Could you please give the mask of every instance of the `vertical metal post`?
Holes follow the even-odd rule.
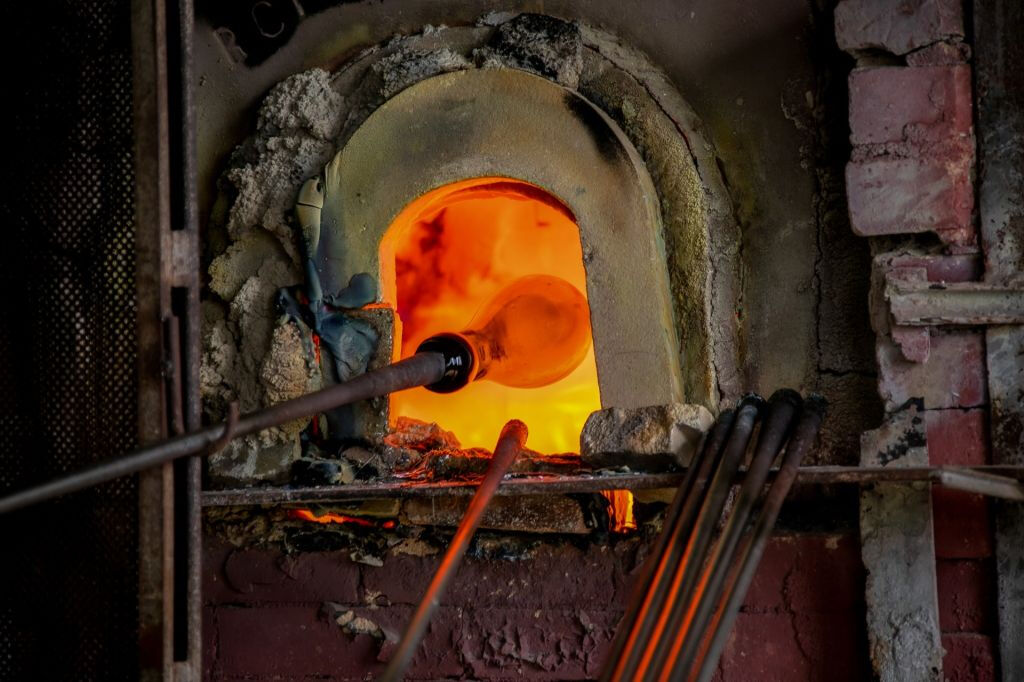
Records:
[[[1019,37],[1024,27],[1024,7],[1018,2],[994,0],[975,0],[973,4],[973,39],[979,163],[978,186],[979,223],[985,258],[985,281],[997,285],[1020,275],[1024,267],[1024,74],[1019,67],[1024,59],[1024,46]],[[992,459],[995,464],[1024,464],[1024,326],[991,326],[985,331],[991,418]],[[1007,502],[995,502],[995,543],[999,613],[999,648],[1003,680],[1024,679],[1024,562],[1024,506]]]
[[[194,177],[195,160],[191,81],[191,37],[193,17],[191,0],[135,0],[131,3],[136,190],[136,257],[140,443],[147,444],[199,426],[198,369],[199,339],[198,316],[198,248]],[[199,572],[199,463],[195,460],[164,464],[159,470],[140,473],[140,678],[150,680],[199,680],[201,655]]]

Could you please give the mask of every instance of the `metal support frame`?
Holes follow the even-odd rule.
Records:
[[[806,466],[798,469],[797,485],[860,485],[887,482],[931,482],[949,487],[1011,500],[1024,501],[1024,466],[941,467],[884,467]],[[403,479],[381,482],[312,487],[264,487],[206,490],[202,494],[202,506],[207,507],[276,504],[303,504],[339,502],[361,499],[471,495],[477,482],[467,480],[416,482]],[[572,475],[536,474],[505,478],[499,487],[498,494],[508,496],[587,493],[609,490],[642,490],[676,488],[684,481],[687,471],[670,473],[583,473]],[[779,470],[771,470],[769,480],[777,475]]]
[[[1018,67],[1024,58],[1024,46],[1018,38],[1024,27],[1024,7],[1018,2],[1001,2],[997,0],[974,0],[972,20],[979,165],[978,184],[979,223],[985,258],[985,282],[991,286],[1003,286],[1024,276],[1024,75]],[[1024,322],[1018,313],[1017,319],[988,327],[986,338],[993,460],[998,464],[1024,465]],[[1003,680],[1024,680],[1024,567],[1024,505],[1000,503],[995,506],[995,546],[997,573],[1000,666]]]
[[[1024,324],[1024,279],[1014,283],[996,284],[981,282],[972,282],[949,284],[939,284],[923,281],[910,281],[895,279],[887,282],[885,293],[894,323],[898,325],[915,326],[956,326],[1017,325]]]
[[[194,116],[191,87],[191,66],[193,11],[191,0],[133,0],[132,7],[133,78],[136,188],[136,265],[140,443],[147,444],[200,427],[200,407],[198,390],[199,332],[198,227],[196,217]],[[196,680],[201,678],[201,605],[199,575],[200,541],[200,464],[195,458],[166,464],[139,474],[140,503],[140,675],[143,679]]]

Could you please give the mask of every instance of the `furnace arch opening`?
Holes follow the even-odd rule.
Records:
[[[325,195],[322,206],[316,264],[325,291],[340,291],[354,274],[366,273],[386,287],[380,271],[379,248],[385,232],[407,205],[436,189],[472,178],[515,178],[560,199],[575,218],[582,247],[598,377],[603,407],[637,407],[683,400],[680,359],[657,193],[641,157],[617,124],[584,97],[541,77],[510,69],[476,69],[438,75],[413,84],[379,106],[352,135],[324,171]]]
[[[569,283],[586,297],[587,286],[579,228],[571,211],[557,198],[536,185],[508,178],[484,177],[452,183],[430,191],[407,205],[391,224],[380,243],[380,271],[383,302],[396,310],[394,342],[397,356],[410,357],[422,341],[435,334],[466,329],[478,310],[507,286],[525,276],[549,275]],[[484,380],[474,382],[453,394],[438,394],[421,387],[393,394],[389,408],[392,421],[404,416],[436,423],[455,433],[464,447],[492,447],[504,423],[515,417],[531,426],[530,448],[544,453],[576,452],[580,432],[588,415],[602,406],[592,339],[583,361],[564,378],[539,388],[515,388]]]

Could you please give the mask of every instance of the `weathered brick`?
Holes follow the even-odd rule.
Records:
[[[237,597],[238,593],[227,582],[223,572],[224,566],[229,555],[235,550],[229,545],[206,537],[203,544],[202,573],[202,593],[204,602],[211,603],[228,603]]]
[[[906,55],[906,63],[911,66],[944,66],[964,64],[970,61],[972,53],[971,47],[966,43],[954,41],[942,41],[920,49]]]
[[[972,215],[974,194],[970,170],[973,160],[967,151],[961,158],[952,160],[941,158],[878,158],[854,161],[847,165],[846,174],[849,212],[853,231],[860,236],[872,236],[933,231],[948,243],[963,244],[974,242]]]
[[[935,333],[931,336],[929,360],[923,363],[910,362],[904,358],[898,346],[880,337],[875,349],[880,371],[879,391],[888,412],[894,410],[912,398],[923,398],[926,410],[959,407],[975,407],[985,404],[988,399],[985,363],[984,337],[980,333],[968,331]]]
[[[854,534],[799,534],[774,537],[767,547],[722,657],[719,679],[726,681],[816,679],[860,680],[865,678],[866,642],[862,630],[864,602],[864,574],[859,555],[859,541]]]
[[[424,557],[403,555],[385,557],[383,566],[362,566],[362,579],[364,590],[368,593],[382,595],[389,604],[415,605],[419,603],[433,575],[439,566],[441,557],[437,555]]]
[[[878,144],[904,141],[919,144],[970,135],[972,124],[972,101],[970,68],[966,66],[946,67],[884,67],[855,69],[849,79],[851,143],[856,144]]]
[[[351,603],[359,601],[359,569],[346,552],[306,553],[290,556],[275,551],[251,549],[232,552],[224,562],[222,573],[228,586],[234,593],[229,602],[309,602],[332,601]]]
[[[623,609],[629,593],[623,574],[625,568],[610,547],[591,547],[586,550],[567,544],[538,548],[528,560],[528,571],[523,562],[480,559],[468,556],[460,566],[442,598],[442,604],[455,607],[488,607],[499,608],[512,604],[525,608],[569,607],[580,604],[602,604],[604,608]],[[382,595],[388,603],[414,605],[418,603],[439,563],[440,557],[400,556],[387,556],[382,567],[362,566],[364,588],[368,592]]]
[[[937,559],[937,582],[941,631],[945,633],[992,633],[995,629],[995,579],[990,562],[986,560],[961,560]]]
[[[345,552],[310,552],[289,557],[276,552],[232,550],[210,542],[206,554],[220,562],[206,561],[204,570],[215,589],[206,595],[204,668],[208,678],[361,679],[379,674],[392,646],[366,635],[348,635],[321,613],[322,601],[337,601],[391,633],[401,633],[438,564],[440,556],[388,555],[382,568],[350,563]],[[543,544],[518,561],[467,557],[448,589],[407,678],[469,677],[475,679],[590,679],[596,677],[630,592],[640,544],[624,541],[614,546]],[[764,679],[789,680],[791,672],[807,671],[815,679],[827,675],[831,661],[849,662],[848,679],[863,679],[863,590],[864,577],[855,534],[797,534],[772,538],[740,616],[743,644],[731,643],[732,657],[725,662],[729,680],[743,679],[747,659],[755,658]],[[230,552],[232,585],[222,576]],[[362,575],[362,590],[350,590]],[[759,629],[786,623],[786,628]]]
[[[216,609],[218,648],[216,665],[225,677],[241,677],[278,676],[290,679],[329,675],[331,679],[359,678],[369,673],[379,674],[384,667],[376,661],[380,642],[369,635],[348,635],[336,624],[320,616],[320,605],[300,606],[276,606],[244,607],[220,607]]]
[[[782,612],[757,613],[741,612],[724,650],[720,664],[722,682],[746,682],[752,680],[763,682],[789,682],[793,680],[827,680],[840,682],[869,679],[869,671],[865,670],[867,655],[863,645],[862,624],[858,618],[839,619],[823,614],[795,614]],[[827,631],[827,637],[820,636]]]
[[[883,50],[900,55],[949,37],[962,37],[964,33],[962,8],[959,0],[905,0],[896,4],[890,0],[842,0],[837,6],[835,12],[835,31],[839,47],[847,51],[872,50]]]
[[[951,634],[942,636],[942,645],[946,652],[943,661],[943,679],[947,682],[993,682],[997,680],[993,641],[989,636],[973,634]]]
[[[222,676],[219,669],[218,654],[218,630],[216,616],[216,607],[204,606],[202,610],[202,656],[201,661],[202,671],[202,680],[220,679]]]
[[[966,559],[985,558],[992,555],[992,529],[987,499],[983,496],[935,486],[932,492],[936,557],[951,559]]]
[[[948,466],[952,465],[973,466],[985,465],[989,462],[987,411],[983,409],[950,409],[946,410],[927,410],[926,421],[929,461],[932,466]]]
[[[831,534],[814,535],[800,534],[774,537],[768,545],[744,601],[744,609],[756,611],[783,611],[801,613],[833,613],[857,611],[863,608],[863,567],[860,560],[859,540],[852,534],[839,535]]]
[[[441,606],[435,614],[421,646],[410,667],[405,679],[440,679],[466,676],[476,679],[527,678],[537,680],[565,680],[592,679],[597,676],[621,614],[578,606],[564,609],[501,608],[467,609]],[[219,607],[214,617],[218,630],[217,670],[226,678],[340,679],[366,679],[379,676],[394,646],[368,635],[349,635],[314,606],[260,606],[251,608]],[[404,606],[385,609],[353,608],[356,613],[392,633],[400,633],[411,616],[413,608]]]

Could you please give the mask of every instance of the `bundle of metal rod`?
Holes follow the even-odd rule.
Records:
[[[704,633],[697,659],[692,666],[694,673],[684,678],[691,682],[709,682],[717,666],[718,661],[739,611],[743,599],[750,585],[783,503],[797,475],[800,462],[813,445],[819,431],[826,407],[824,399],[816,395],[811,395],[805,400],[801,416],[784,454],[780,469],[762,505],[753,529],[744,540],[739,559],[729,577],[723,596],[714,613],[711,626]]]
[[[233,438],[251,434],[298,419],[311,417],[342,405],[388,394],[403,389],[432,384],[442,379],[446,372],[446,357],[439,353],[425,352],[364,374],[342,383],[238,417],[235,411],[226,423],[213,425],[169,439],[101,463],[59,479],[0,498],[0,513],[4,513],[155,466],[185,456],[215,452]]]
[[[402,638],[384,673],[380,679],[387,682],[395,682],[402,679],[407,668],[420,644],[430,619],[440,602],[441,596],[460,563],[482,519],[483,514],[498,488],[503,477],[525,445],[528,434],[527,426],[518,420],[511,420],[503,428],[487,471],[454,535],[441,563]]]
[[[763,493],[770,468],[785,446],[803,402],[798,394],[788,389],[776,392],[767,403],[755,395],[741,401],[735,412],[723,412],[666,513],[665,525],[624,618],[605,667],[604,680],[695,680],[709,662],[713,670],[724,642],[713,638],[726,635],[742,596],[752,574],[801,459],[818,431],[824,401],[812,397],[803,408],[799,426],[786,451],[782,469],[766,498]],[[739,476],[756,422],[764,411],[765,416],[744,476]],[[754,531],[749,529],[753,511],[762,509]],[[730,494],[738,484],[736,496]]]

